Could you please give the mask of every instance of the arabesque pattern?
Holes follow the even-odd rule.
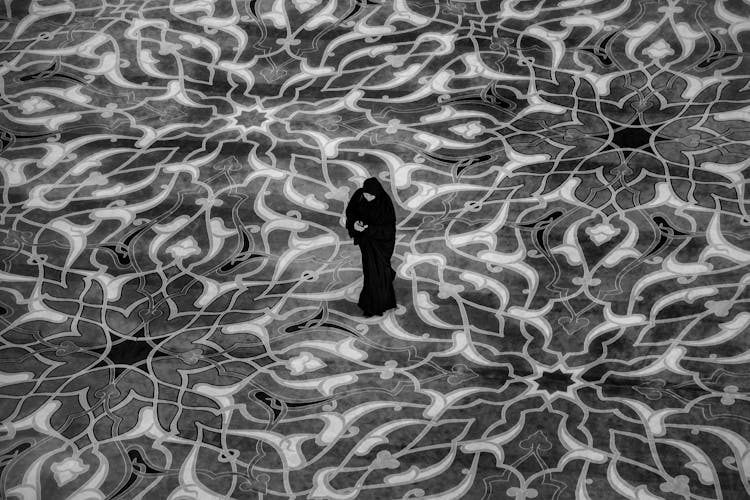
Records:
[[[739,0],[428,0],[6,0],[0,7],[0,262],[0,489],[7,498],[32,499],[407,499],[737,499],[750,497],[750,295],[750,222],[747,195],[750,159],[750,2]],[[389,187],[400,220],[394,262],[399,308],[380,318],[362,318],[356,305],[361,279],[360,257],[342,224],[348,196],[370,175]]]

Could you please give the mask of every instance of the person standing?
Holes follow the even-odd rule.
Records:
[[[396,273],[392,268],[390,260],[393,254],[395,245],[396,221],[394,206],[388,194],[376,178],[372,177],[365,180],[362,187],[355,191],[346,208],[346,228],[355,245],[359,246],[362,256],[362,263],[364,278],[364,284],[357,304],[362,310],[365,317],[381,315],[386,311],[396,307],[396,299],[393,283]]]

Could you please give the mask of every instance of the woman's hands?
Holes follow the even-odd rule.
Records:
[[[366,228],[367,230],[368,225],[363,224],[363,222],[361,221],[356,221],[354,224],[354,229],[359,232],[363,232]]]

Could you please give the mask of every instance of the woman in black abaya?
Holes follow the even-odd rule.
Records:
[[[396,223],[394,206],[389,196],[376,178],[371,177],[364,182],[363,187],[355,191],[346,209],[346,225],[349,235],[361,249],[364,283],[358,304],[365,316],[381,315],[388,310],[396,307],[396,300],[393,285],[395,274],[390,262],[395,246]]]

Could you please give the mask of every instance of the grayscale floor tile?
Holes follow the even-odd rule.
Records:
[[[750,497],[750,223],[747,188],[750,171],[750,14],[748,0],[30,0],[3,0],[0,11],[0,490],[7,499],[285,499],[736,500]],[[399,307],[381,317],[363,318],[356,304],[362,284],[361,258],[342,223],[348,197],[370,176],[378,177],[395,202],[399,228],[393,262]]]

